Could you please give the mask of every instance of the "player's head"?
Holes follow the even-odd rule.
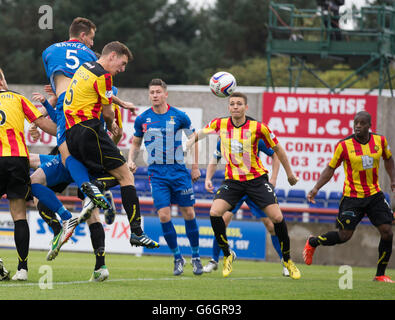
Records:
[[[366,137],[368,134],[371,127],[371,115],[366,111],[359,111],[354,117],[354,121],[353,126],[354,128],[354,132],[357,137]]]
[[[149,98],[152,104],[152,106],[159,106],[167,104],[168,93],[167,90],[167,84],[161,79],[156,78],[151,80],[148,86],[149,90]]]
[[[119,73],[125,71],[126,66],[128,62],[133,60],[133,56],[131,52],[126,45],[118,41],[114,41],[109,43],[103,48],[99,61],[98,61],[104,68],[106,70],[114,76]]]
[[[238,92],[233,92],[229,97],[229,103],[228,108],[230,113],[233,118],[237,119],[242,118],[244,117],[247,110],[248,110],[247,97],[245,94]]]
[[[77,39],[83,43],[88,47],[90,48],[93,46],[96,29],[96,25],[90,20],[85,18],[80,17],[76,17],[73,21],[69,28],[69,35],[70,39]]]
[[[3,72],[1,68],[0,69],[0,89],[4,90],[8,90],[8,86]]]

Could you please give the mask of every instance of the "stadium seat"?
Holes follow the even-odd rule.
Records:
[[[205,184],[204,181],[198,181],[193,184],[193,189],[196,198],[203,198],[205,197],[207,192],[205,188]]]
[[[314,208],[325,208],[327,205],[326,192],[324,191],[319,191],[315,197],[315,202],[317,203],[310,203],[309,201],[309,207]]]
[[[225,171],[223,170],[218,170],[214,173],[213,178],[214,179],[224,179],[225,175]]]
[[[306,203],[306,194],[305,190],[297,189],[292,189],[288,191],[286,202],[291,203]]]
[[[143,179],[135,179],[135,187],[138,193],[140,194],[144,194],[144,195],[151,192],[148,180],[147,178]]]
[[[148,174],[148,167],[138,167],[135,173],[135,175],[142,176],[147,176]]]
[[[277,189],[276,187],[275,192],[275,193],[277,197],[279,203],[284,202],[285,202],[286,197],[285,196],[285,190],[283,189]]]
[[[328,197],[327,204],[328,208],[338,208],[340,201],[343,195],[342,192],[335,191],[331,191],[333,192],[330,192]]]

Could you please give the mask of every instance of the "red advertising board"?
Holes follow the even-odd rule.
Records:
[[[332,156],[337,142],[353,133],[353,119],[356,113],[363,110],[368,111],[372,117],[372,131],[376,130],[377,108],[377,96],[357,95],[334,95],[312,94],[264,93],[262,101],[262,121],[267,124],[277,137],[280,143],[286,151],[291,164],[292,168],[299,178],[298,184],[292,188],[305,189],[307,193],[314,185],[318,179],[322,170],[326,167]],[[323,189],[330,191],[342,191],[344,174],[342,168],[338,168],[333,178]],[[284,171],[281,169],[277,185],[277,188],[290,189]],[[266,165],[270,167],[270,160],[267,161]]]

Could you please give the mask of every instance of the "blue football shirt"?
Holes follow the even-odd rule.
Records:
[[[148,165],[157,164],[184,164],[184,155],[182,143],[182,134],[184,131],[188,138],[194,131],[191,125],[191,121],[186,113],[174,107],[168,105],[168,109],[166,113],[162,114],[158,114],[154,112],[153,108],[148,109],[141,114],[136,118],[134,127],[135,131],[134,135],[137,137],[144,138],[144,143],[148,153]]]
[[[61,73],[67,77],[72,78],[75,72],[83,63],[98,60],[94,52],[84,44],[77,40],[70,40],[53,44],[43,51],[42,56],[46,74],[51,84],[53,91],[56,92],[54,81],[54,77],[57,73]]]

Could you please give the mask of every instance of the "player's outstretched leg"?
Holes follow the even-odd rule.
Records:
[[[47,260],[50,261],[56,258],[61,248],[71,237],[74,231],[78,224],[78,217],[73,215],[69,220],[66,220],[62,221],[62,229],[60,233],[54,237],[54,238],[51,242],[51,247],[47,255]]]

